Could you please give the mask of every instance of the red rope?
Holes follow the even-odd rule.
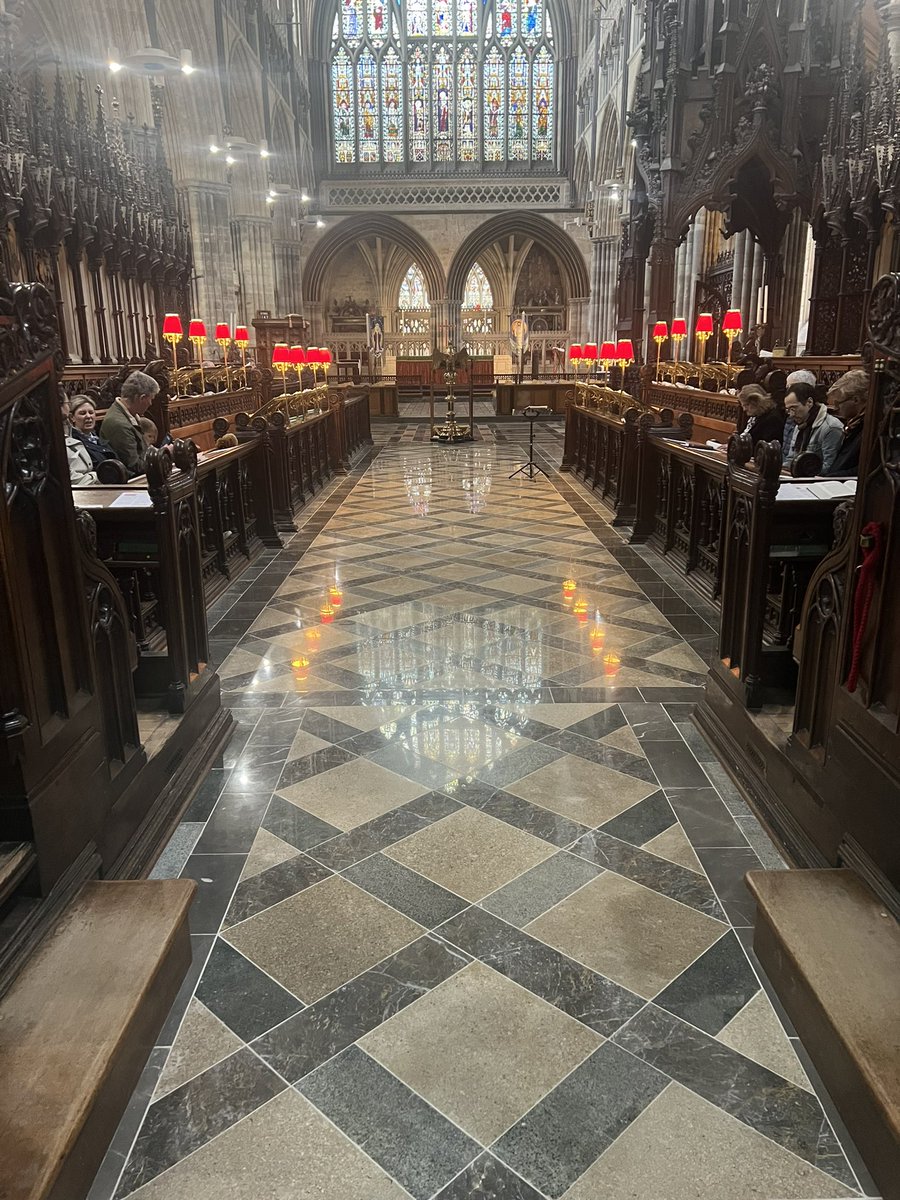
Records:
[[[881,525],[871,521],[863,528],[860,539],[863,550],[863,560],[859,568],[857,586],[854,599],[852,655],[850,669],[846,685],[849,692],[855,692],[858,680],[863,640],[865,634],[879,567],[881,562],[883,550],[883,530]]]

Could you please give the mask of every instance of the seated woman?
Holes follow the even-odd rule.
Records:
[[[82,395],[76,395],[69,399],[69,419],[71,423],[71,436],[81,442],[86,450],[94,471],[102,461],[117,459],[117,455],[111,446],[96,433],[96,407],[92,398]]]
[[[759,384],[751,383],[741,388],[738,398],[746,418],[741,434],[749,437],[754,450],[759,441],[781,441],[785,420],[785,415],[772,396]]]
[[[796,425],[796,431],[785,458],[785,466],[789,467],[794,458],[803,451],[818,453],[822,460],[821,474],[828,474],[843,440],[843,425],[840,420],[829,413],[826,405],[817,400],[813,389],[809,384],[795,383],[785,398],[785,409]]]
[[[69,422],[70,412],[69,397],[60,390],[60,411],[64,429],[64,437],[72,486],[90,486],[98,482],[91,458],[82,441],[75,436]]]

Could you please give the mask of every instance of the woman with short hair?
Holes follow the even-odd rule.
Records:
[[[90,458],[94,471],[102,462],[117,459],[115,451],[96,431],[96,406],[93,400],[85,395],[75,395],[69,399],[69,418],[72,436],[82,442]]]
[[[773,397],[759,384],[753,383],[741,388],[738,398],[747,419],[741,431],[742,435],[750,438],[754,451],[759,441],[781,441],[785,420],[785,416]]]

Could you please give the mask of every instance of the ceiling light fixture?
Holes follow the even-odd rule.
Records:
[[[107,53],[107,65],[110,72],[115,74],[121,71],[123,67],[117,47],[109,46]]]
[[[189,75],[193,74],[195,70],[192,59],[192,52],[186,49],[182,49],[180,57],[181,65],[181,72],[185,75]]]

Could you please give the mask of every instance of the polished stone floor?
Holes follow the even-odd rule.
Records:
[[[522,459],[523,424],[482,424],[476,444],[451,450],[422,443],[419,425],[379,425],[374,453],[306,510],[292,544],[253,567],[213,608],[213,645],[238,726],[225,758],[202,787],[155,872],[195,878],[200,888],[192,919],[194,965],[95,1185],[91,1200],[402,1200],[539,1200],[824,1200],[875,1193],[800,1045],[761,984],[751,948],[753,910],[741,878],[748,869],[784,865],[689,720],[713,642],[713,614],[680,592],[661,565],[624,543],[579,484],[551,469],[560,460],[560,426],[541,427],[537,446],[551,479],[507,479]]]

